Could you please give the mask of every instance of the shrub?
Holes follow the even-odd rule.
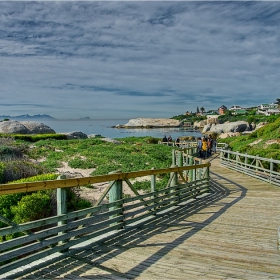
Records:
[[[50,196],[45,193],[41,192],[37,192],[35,193],[30,194],[32,195],[27,195],[21,198],[22,199],[18,202],[17,206],[13,206],[12,205],[11,210],[14,216],[14,221],[17,223],[24,223],[30,221],[32,221],[44,218],[49,216],[52,210],[51,207],[51,200]]]
[[[4,174],[2,182],[5,183],[16,180],[33,176],[44,173],[44,168],[41,167],[43,166],[26,161],[18,160],[14,160],[16,161],[10,161],[4,162]]]
[[[66,140],[67,138],[65,134],[6,134],[2,133],[1,132],[0,137],[9,137],[17,140],[21,140],[31,142],[36,142],[41,140],[50,139],[62,140]]]

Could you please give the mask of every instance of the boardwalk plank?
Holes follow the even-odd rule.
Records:
[[[122,232],[117,236],[86,248],[82,251],[72,250],[65,254],[65,258],[54,263],[28,273],[21,272],[15,275],[17,279],[43,279],[63,278],[70,279],[253,279],[280,279],[280,255],[277,249],[277,230],[279,226],[280,208],[280,189],[258,180],[219,166],[219,159],[211,159],[211,193],[207,196],[197,199],[186,204],[182,203],[171,213],[166,213],[156,216],[155,219],[135,228]]]

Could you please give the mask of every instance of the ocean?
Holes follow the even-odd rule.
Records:
[[[203,135],[199,132],[194,132],[188,131],[183,128],[165,128],[143,129],[125,129],[111,128],[114,126],[121,124],[126,124],[130,119],[92,119],[88,120],[47,120],[39,121],[47,125],[51,128],[57,133],[62,133],[75,131],[79,131],[84,133],[88,135],[93,134],[99,134],[105,137],[114,138],[122,138],[136,136],[134,137],[150,136],[158,138],[163,138],[164,135],[170,136],[174,139],[181,136],[191,136],[200,137]]]

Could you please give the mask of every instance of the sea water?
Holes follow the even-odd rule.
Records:
[[[112,138],[122,138],[136,136],[134,137],[150,136],[158,138],[163,138],[164,135],[169,136],[170,134],[174,141],[177,137],[184,136],[189,136],[200,137],[202,136],[201,132],[197,131],[189,131],[185,128],[166,128],[138,129],[113,128],[119,124],[126,124],[130,119],[87,119],[85,120],[45,120],[41,122],[47,125],[51,128],[57,133],[61,133],[77,131],[82,132],[88,135],[95,134],[99,134],[102,136]]]

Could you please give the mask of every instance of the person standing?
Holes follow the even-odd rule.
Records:
[[[214,138],[212,140],[212,150],[213,154],[216,153],[217,140],[218,139]]]
[[[207,141],[205,137],[203,137],[202,140],[202,158],[205,159],[206,158],[207,150]]]
[[[207,157],[210,156],[211,156],[212,150],[212,144],[213,140],[211,135],[210,134],[207,140]]]
[[[170,134],[167,140],[168,140],[168,145],[171,146],[172,146],[172,138]]]
[[[180,147],[180,140],[178,136],[175,141],[177,147]]]

